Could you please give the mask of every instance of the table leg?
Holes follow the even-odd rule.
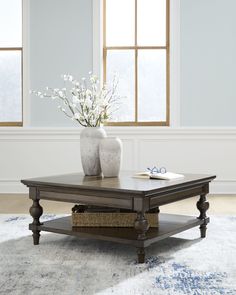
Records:
[[[206,222],[207,218],[206,212],[209,208],[209,202],[206,201],[206,195],[204,194],[205,195],[201,195],[199,201],[197,203],[197,207],[200,212],[200,216],[198,218],[205,221],[203,223],[200,227],[201,238],[205,238],[206,237],[207,221]]]
[[[137,247],[138,262],[139,263],[144,263],[145,261],[145,248],[143,247],[139,247],[138,249]]]
[[[149,225],[147,220],[143,212],[137,212],[137,217],[135,221],[134,227],[138,234],[138,240],[142,240],[146,239],[146,233],[149,228]]]
[[[138,234],[138,240],[145,240],[146,238],[146,233],[149,228],[149,225],[147,220],[143,212],[137,212],[137,217],[135,221],[134,227]],[[138,247],[137,251],[138,259],[138,263],[144,263],[145,261],[145,251],[144,247]]]
[[[40,234],[40,230],[38,230],[38,226],[42,225],[41,224],[39,220],[41,215],[43,214],[43,209],[39,203],[39,200],[37,199],[35,200],[33,200],[33,204],[30,209],[29,211],[32,217],[33,217],[33,221],[30,225],[30,229],[32,230],[33,234],[33,241],[34,245],[38,245],[39,243]]]

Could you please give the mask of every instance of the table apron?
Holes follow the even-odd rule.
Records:
[[[70,192],[55,190],[54,191],[43,188],[30,187],[30,198],[34,200],[35,199],[42,199],[54,201],[67,202],[77,204],[79,203],[89,205],[109,207],[116,208],[133,210],[139,212],[145,212],[151,209],[167,204],[175,202],[195,196],[207,194],[209,190],[209,186],[208,182],[203,184],[200,184],[189,187],[182,188],[178,188],[164,192],[160,192],[149,196],[142,197],[130,194],[131,195],[125,194],[117,194],[117,196],[111,192],[102,195],[101,191],[98,195],[92,194],[86,194],[75,192]]]
[[[150,197],[150,209],[163,205],[175,202],[188,198],[200,195],[206,193],[206,185],[201,185],[194,187],[185,189],[181,189],[171,192],[164,193],[160,195],[156,196]]]
[[[89,205],[101,206],[118,208],[129,209],[133,209],[133,198],[117,198],[111,197],[93,196],[76,194],[66,193],[52,192],[44,191],[40,191],[39,194],[39,199],[43,199],[47,200],[74,203],[79,203]]]

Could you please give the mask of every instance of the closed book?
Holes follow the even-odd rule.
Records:
[[[137,173],[132,177],[137,178],[151,179],[168,180],[176,180],[184,178],[184,175],[171,172],[161,173],[151,173],[147,171],[145,172],[141,172]]]

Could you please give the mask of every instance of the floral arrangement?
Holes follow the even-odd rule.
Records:
[[[81,125],[85,127],[97,127],[101,125],[112,118],[113,112],[117,110],[120,98],[117,94],[118,79],[115,75],[110,88],[106,83],[101,87],[97,76],[90,72],[88,81],[83,77],[80,82],[71,75],[62,75],[62,79],[64,80],[64,86],[62,89],[46,87],[46,92],[44,93],[37,91],[32,91],[30,92],[41,98],[49,98],[60,101],[58,108],[60,110],[68,117],[76,121]]]

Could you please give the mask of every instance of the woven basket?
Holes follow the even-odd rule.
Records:
[[[100,212],[96,213],[87,213],[89,212],[81,213],[74,213],[73,211],[72,216],[72,226],[77,227],[134,227],[134,223],[136,218],[137,218],[137,214],[135,213],[104,213]],[[145,216],[148,221],[150,227],[158,227],[158,214],[156,213],[146,213]]]

